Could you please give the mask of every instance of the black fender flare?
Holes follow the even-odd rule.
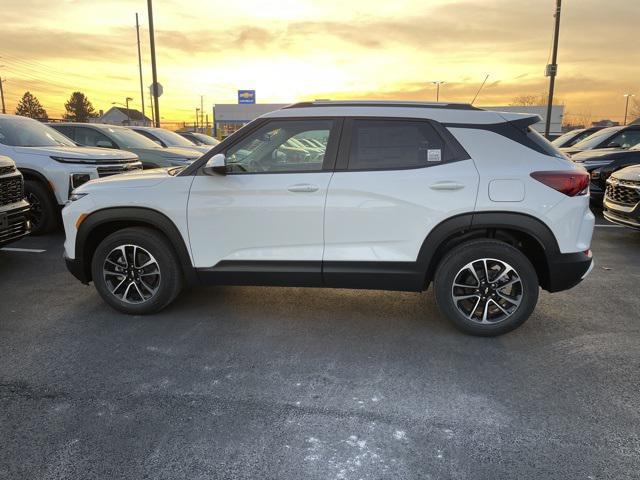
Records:
[[[548,226],[540,220],[528,214],[505,211],[482,211],[465,213],[447,219],[438,224],[426,237],[419,251],[417,262],[420,268],[425,274],[427,283],[431,280],[437,266],[434,262],[434,258],[439,248],[455,235],[464,234],[475,230],[492,229],[502,229],[516,231],[526,234],[535,240],[544,251],[547,262],[561,254],[556,238]]]
[[[179,230],[172,220],[159,211],[143,207],[111,207],[92,212],[82,222],[77,233],[75,243],[75,257],[83,263],[82,269],[90,276],[90,262],[85,251],[86,245],[91,233],[101,226],[110,223],[114,223],[147,225],[163,233],[167,238],[174,248],[188,283],[197,283],[197,279],[187,244]]]

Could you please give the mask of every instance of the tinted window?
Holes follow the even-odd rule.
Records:
[[[90,128],[84,127],[75,127],[75,139],[79,144],[87,146],[98,146],[98,142],[101,142],[101,147],[105,147],[107,144],[113,146],[113,142],[106,136],[96,130]]]
[[[144,136],[155,142],[156,144],[160,146],[167,147],[167,145],[164,145],[159,139],[154,136],[150,132],[142,130],[134,130],[135,132]]]
[[[526,131],[526,135],[530,141],[536,144],[539,150],[548,155],[555,156],[561,158],[566,158],[556,147],[555,145],[550,142],[533,128],[529,126]]]
[[[417,168],[440,162],[444,159],[444,142],[432,126],[428,122],[385,120],[354,120],[353,126],[348,169],[355,170]]]
[[[226,153],[226,162],[230,172],[236,173],[293,172],[321,171],[330,134],[334,124],[334,120],[314,120],[286,121],[272,121],[264,125],[232,147]],[[305,139],[317,139],[321,146],[306,146]]]
[[[65,125],[61,125],[59,126],[55,126],[51,127],[53,128],[62,134],[71,139],[75,138],[74,137],[74,127],[72,126]]]
[[[631,130],[626,130],[618,134],[613,137],[608,141],[607,146],[615,146],[623,148],[629,148],[639,143],[640,143],[640,130],[629,129]]]

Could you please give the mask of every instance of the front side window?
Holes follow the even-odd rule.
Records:
[[[445,159],[444,142],[433,126],[426,122],[398,120],[354,120],[348,166],[348,170],[368,170],[418,168],[438,164]]]
[[[330,134],[334,124],[334,120],[275,120],[264,125],[232,147],[226,153],[226,163],[230,173],[254,173],[277,172],[284,173],[318,171],[322,170]],[[319,141],[310,145],[306,140],[313,139]]]
[[[103,134],[96,130],[90,128],[82,127],[76,127],[75,132],[75,138],[78,143],[85,146],[114,148],[113,142],[107,137]]]

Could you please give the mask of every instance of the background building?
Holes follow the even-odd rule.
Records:
[[[152,120],[145,116],[139,111],[135,109],[126,109],[128,108],[114,106],[102,115],[94,120],[95,123],[102,123],[114,125],[148,126],[152,126]]]

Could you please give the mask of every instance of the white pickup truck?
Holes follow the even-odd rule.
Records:
[[[31,204],[32,234],[40,234],[49,232],[59,225],[60,209],[67,201],[71,191],[89,180],[134,170],[142,170],[142,165],[137,155],[127,151],[93,148],[79,146],[57,131],[35,120],[20,116],[0,114],[0,154],[12,158],[24,176],[26,198]]]

